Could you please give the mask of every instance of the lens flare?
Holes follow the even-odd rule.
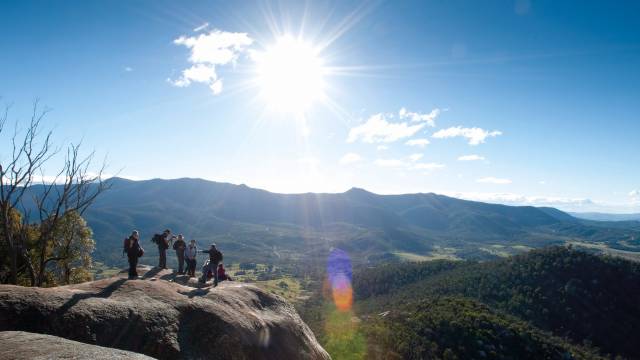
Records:
[[[329,255],[327,263],[327,275],[329,284],[331,288],[332,297],[337,309],[344,312],[350,310],[353,303],[352,272],[351,262],[347,253],[339,249],[333,249]]]
[[[367,358],[366,336],[358,329],[359,321],[353,309],[352,267],[349,255],[344,250],[334,249],[330,252],[327,262],[327,275],[323,289],[325,299],[333,301],[326,309],[324,346],[334,359],[351,359],[358,360]]]

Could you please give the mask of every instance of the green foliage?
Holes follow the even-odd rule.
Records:
[[[21,214],[14,209],[11,213],[13,218],[11,230],[19,246],[19,251],[22,255],[18,256],[18,284],[27,286],[33,283],[38,284],[37,280],[39,275],[41,281],[40,286],[53,286],[84,282],[92,279],[92,255],[95,245],[91,230],[84,219],[76,211],[68,211],[54,222],[46,220],[41,223],[26,224],[21,221]],[[9,270],[9,254],[6,244],[0,247],[0,280],[6,282]],[[0,236],[6,230],[0,227]]]
[[[76,212],[71,211],[66,213],[60,220],[53,232],[52,237],[52,243],[50,247],[51,255],[49,256],[60,259],[54,262],[51,270],[55,275],[56,283],[63,284],[79,283],[91,280],[91,273],[92,259],[91,254],[95,246],[91,230],[87,225],[86,221]]]
[[[636,327],[640,319],[640,264],[614,258],[599,256],[563,247],[550,247],[507,259],[483,263],[467,262],[452,263],[447,270],[445,263],[397,264],[356,272],[354,278],[356,302],[361,313],[370,314],[407,306],[416,306],[426,297],[450,296],[474,299],[496,310],[519,318],[544,331],[548,331],[559,337],[568,339],[575,344],[590,344],[609,354],[635,358],[640,355],[637,345]],[[399,277],[400,283],[391,285],[380,285],[386,276],[390,283]]]
[[[423,300],[395,311],[383,318],[374,319],[366,329],[371,344],[369,358],[385,358],[396,357],[406,359],[594,359],[599,358],[595,353],[566,344],[563,340],[542,332],[521,321],[491,310],[489,307],[471,299],[452,297],[442,297]]]

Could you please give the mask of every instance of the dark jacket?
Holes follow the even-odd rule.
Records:
[[[158,244],[159,249],[161,250],[165,250],[169,248],[170,239],[170,235],[165,233],[163,234],[162,234],[160,238],[160,242]]]
[[[179,252],[184,252],[186,248],[186,242],[183,240],[176,240],[173,245],[173,249]]]
[[[141,252],[141,248],[139,244],[139,241],[132,237],[131,236],[128,240],[128,245],[126,249],[125,250],[127,254],[128,257],[139,257]]]
[[[222,261],[223,260],[223,256],[221,252],[219,250],[215,249],[212,249],[208,250],[204,250],[201,252],[209,254],[210,262],[213,263],[218,263]]]

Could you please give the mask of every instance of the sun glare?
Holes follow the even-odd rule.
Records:
[[[272,45],[261,52],[257,52],[253,55],[256,62],[257,81],[261,96],[269,108],[279,111],[299,113],[305,111],[314,103],[323,98],[325,85],[324,76],[326,72],[318,51],[308,43],[290,36],[283,36]]]

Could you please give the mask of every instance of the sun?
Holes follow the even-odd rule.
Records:
[[[283,112],[302,113],[308,109],[315,103],[322,100],[324,96],[326,71],[323,60],[319,55],[319,51],[310,44],[291,36],[282,36],[275,41],[273,45],[268,47],[263,51],[254,52],[253,56],[256,63],[257,84],[260,90],[260,95],[264,100],[269,108]]]

